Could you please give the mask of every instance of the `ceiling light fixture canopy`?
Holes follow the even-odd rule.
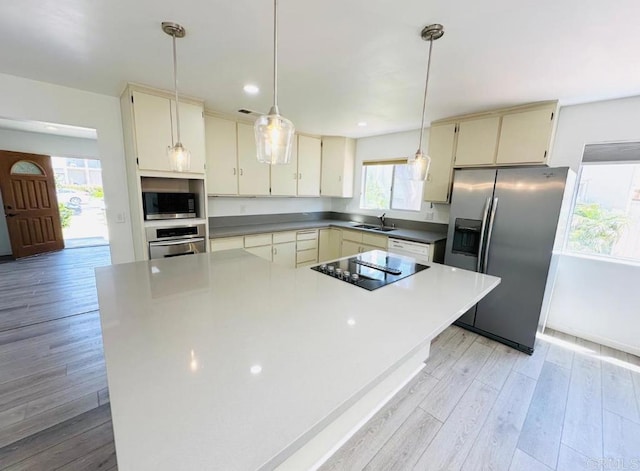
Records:
[[[409,178],[412,180],[424,181],[427,176],[431,162],[431,158],[427,155],[423,153],[423,142],[425,119],[427,97],[433,41],[441,38],[444,34],[444,27],[440,24],[432,24],[424,27],[421,33],[421,38],[429,43],[427,67],[422,113],[422,120],[421,124],[419,146],[415,156],[409,157],[407,163],[409,166]]]
[[[176,108],[176,140],[174,145],[168,149],[168,157],[172,171],[185,172],[190,171],[190,164],[191,156],[190,151],[185,148],[181,141],[180,127],[179,106],[177,67],[176,39],[185,37],[186,32],[185,28],[177,23],[169,22],[162,22],[162,30],[172,37],[173,57],[173,73]]]
[[[292,122],[286,118],[280,115],[277,102],[278,95],[277,84],[278,73],[277,64],[278,31],[277,10],[277,0],[274,0],[274,44],[273,67],[273,95],[274,103],[267,115],[262,115],[256,120],[254,128],[257,148],[257,158],[259,162],[270,164],[288,164],[291,160],[291,151],[292,151],[295,128]]]

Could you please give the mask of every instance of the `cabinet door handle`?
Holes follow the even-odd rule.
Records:
[[[243,170],[244,169],[240,168],[240,176],[243,176]]]
[[[274,247],[273,250],[273,254],[276,255],[277,255],[277,248]]]
[[[299,172],[298,177],[301,181],[302,177],[302,174],[300,173]]]
[[[233,167],[233,175],[235,176],[237,172],[235,167],[234,169]]]

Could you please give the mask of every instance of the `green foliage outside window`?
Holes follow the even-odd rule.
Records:
[[[571,230],[569,237],[569,248],[577,252],[596,254],[610,255],[615,244],[621,235],[623,230],[628,222],[627,216],[621,212],[609,210],[601,207],[598,203],[578,203],[575,207]]]
[[[73,214],[73,210],[69,208],[64,204],[60,203],[58,204],[61,222],[61,225],[63,229],[69,227],[71,223],[71,219]]]

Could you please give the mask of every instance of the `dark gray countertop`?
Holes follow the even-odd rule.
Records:
[[[446,233],[398,228],[389,232],[383,232],[374,230],[354,228],[362,222],[356,222],[333,219],[320,219],[322,220],[288,222],[264,223],[252,225],[230,226],[217,228],[213,227],[210,228],[210,239],[239,236],[263,233],[288,231],[331,227],[358,230],[368,233],[376,234],[406,240],[424,243],[434,243],[446,240]]]

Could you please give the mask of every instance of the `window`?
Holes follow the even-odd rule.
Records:
[[[361,209],[389,209],[419,211],[421,207],[423,192],[423,182],[408,180],[408,166],[404,163],[393,163],[393,161],[383,161],[381,162],[367,162],[363,163],[362,182],[362,188],[360,205]]]
[[[566,248],[571,252],[630,260],[640,262],[640,162],[621,162],[615,163],[609,161],[605,163],[584,163],[581,170],[577,194]]]

